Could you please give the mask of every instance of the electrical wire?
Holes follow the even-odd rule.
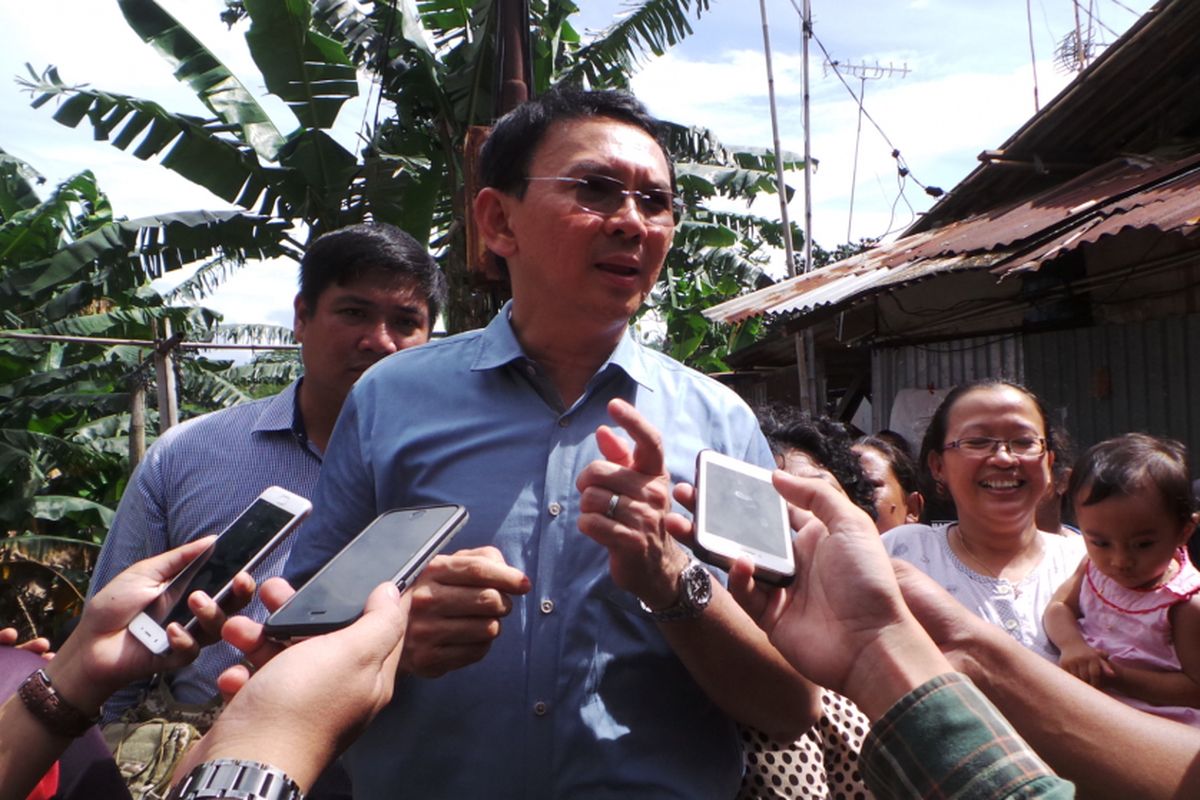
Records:
[[[905,194],[905,184],[909,178],[929,196],[936,199],[945,194],[944,190],[936,186],[929,186],[920,181],[912,172],[899,149],[894,144],[880,125],[866,109],[862,99],[850,85],[822,41],[816,34],[810,22],[809,33],[820,49],[825,59],[842,85],[858,107],[859,113],[868,120],[891,150],[892,157],[896,162],[899,192],[892,205],[892,213],[887,231],[876,238],[882,238],[892,233],[896,208],[902,198],[915,218],[915,210]],[[794,0],[788,0],[791,4],[803,23],[803,12]]]
[[[1110,0],[1113,4],[1126,11],[1138,17],[1142,16],[1142,14],[1124,4],[1118,0]]]

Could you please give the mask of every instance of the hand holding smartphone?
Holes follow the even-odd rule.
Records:
[[[739,557],[747,558],[755,564],[755,579],[778,586],[788,586],[794,579],[795,569],[791,530],[786,502],[774,487],[770,471],[711,450],[702,450],[697,456],[695,532],[697,555],[706,562],[726,569]]]
[[[251,570],[260,564],[296,527],[312,509],[308,500],[276,486],[267,489],[218,536],[216,540],[173,579],[152,603],[128,625],[129,632],[155,654],[163,655],[170,649],[165,629],[172,622],[178,622],[190,631],[195,626],[195,620],[187,606],[187,598],[197,590],[205,591],[219,606],[228,603],[234,578],[238,572]]]
[[[390,510],[378,517],[336,555],[266,621],[265,630],[267,637],[280,640],[318,635],[345,627],[361,617],[367,597],[374,588],[385,581],[392,581],[402,590],[412,583],[424,567],[464,525],[468,518],[467,510],[458,504]]]

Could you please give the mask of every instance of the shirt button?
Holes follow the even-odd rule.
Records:
[[[997,589],[998,593],[1002,595],[1007,595],[1012,593],[1012,587],[1008,582],[1003,582],[997,585]]]
[[[553,502],[548,505],[548,510],[551,516],[557,516],[561,513],[562,509],[561,505],[557,502]]]
[[[550,614],[554,609],[554,602],[549,599],[543,599],[540,604],[540,610],[545,614]]]
[[[535,715],[540,716],[544,716],[547,712],[547,704],[543,701],[537,701],[533,706],[533,711]]]
[[[536,375],[536,367],[532,364],[529,363],[525,364],[525,373],[531,377]]]
[[[1011,631],[1015,631],[1019,626],[1018,620],[1008,619],[1004,624],[1005,628]]]
[[[569,418],[563,417],[558,420],[558,426],[561,428],[565,428],[569,426],[570,422]]]

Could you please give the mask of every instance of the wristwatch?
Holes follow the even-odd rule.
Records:
[[[78,738],[99,721],[100,715],[89,716],[66,701],[52,685],[49,677],[44,669],[38,669],[26,678],[18,690],[19,697],[29,711],[53,734],[71,738]]]
[[[680,574],[677,600],[670,606],[659,611],[654,611],[643,601],[639,601],[643,610],[656,622],[668,622],[698,618],[710,602],[712,595],[711,573],[697,560],[693,558]]]
[[[166,800],[210,800],[218,798],[228,798],[232,800],[303,800],[304,795],[296,783],[283,772],[267,764],[236,759],[222,758],[202,763],[193,769],[184,780],[175,787],[168,796]]]

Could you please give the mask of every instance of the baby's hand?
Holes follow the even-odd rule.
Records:
[[[1060,657],[1060,667],[1096,688],[1100,688],[1104,679],[1114,677],[1115,673],[1110,663],[1106,652],[1092,648],[1084,644],[1064,648]]]

